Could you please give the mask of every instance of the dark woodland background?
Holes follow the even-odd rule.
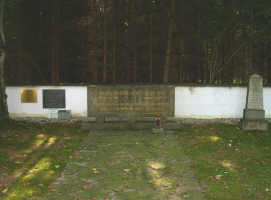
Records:
[[[158,83],[183,84],[191,83],[195,84],[238,85],[246,84],[249,75],[256,72],[264,76],[264,85],[271,85],[271,0],[141,0],[7,0],[5,12],[5,31],[7,39],[7,59],[5,65],[5,77],[7,85],[30,84],[82,84],[97,83],[112,84],[116,83],[121,84],[133,83],[142,84]]]

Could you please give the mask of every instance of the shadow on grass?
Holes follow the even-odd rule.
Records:
[[[7,122],[11,124],[0,128],[1,133],[0,150],[1,153],[0,158],[1,163],[0,164],[0,176],[5,177],[0,180],[0,199],[7,200],[30,199],[34,196],[40,196],[48,190],[48,186],[58,177],[68,161],[71,154],[79,144],[85,134],[76,131],[76,128],[67,126],[51,125],[47,128],[42,127],[38,125],[29,123],[21,123]]]
[[[260,199],[271,199],[271,178],[270,169],[271,161],[270,150],[271,138],[270,131],[242,131],[238,125],[214,124],[200,124],[202,125],[187,126],[185,130],[180,130],[179,134],[183,136],[182,139],[186,154],[193,160],[193,167],[197,177],[203,185],[206,185],[207,199],[214,199],[218,200],[231,199],[245,199],[249,200]]]
[[[149,131],[101,131],[90,134],[86,141],[82,143],[80,150],[75,153],[75,157],[65,170],[61,179],[54,183],[54,187],[55,191],[51,191],[42,200],[55,199],[61,200],[72,199],[127,199],[131,200],[138,199],[164,199],[181,200],[187,198],[201,200],[202,198],[201,189],[193,175],[189,166],[189,161],[184,154],[178,138],[173,134],[154,134]]]

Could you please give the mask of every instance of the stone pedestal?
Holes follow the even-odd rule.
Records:
[[[241,120],[241,125],[243,130],[259,130],[264,131],[268,129],[268,124],[266,120],[252,120],[245,119]]]
[[[244,109],[243,115],[244,119],[256,120],[260,119],[264,119],[265,117],[265,112],[264,110],[248,109]]]
[[[71,117],[71,110],[58,110],[58,119],[61,120],[67,120],[71,119],[72,115]]]
[[[162,128],[153,128],[152,131],[154,133],[164,133],[164,129]]]

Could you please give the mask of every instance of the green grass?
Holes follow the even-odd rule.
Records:
[[[0,199],[7,200],[37,199],[42,200],[58,199],[56,200],[123,199],[127,200],[142,199],[199,200],[203,199],[210,200],[234,200],[238,199],[255,200],[271,199],[271,136],[269,132],[243,131],[236,125],[215,124],[185,125],[177,132],[162,134],[154,134],[149,131],[97,131],[87,134],[80,131],[78,125],[52,124],[40,125],[22,122],[5,121],[0,123]]]
[[[200,200],[202,196],[200,189],[189,168],[189,164],[181,146],[177,139],[177,135],[171,134],[154,134],[149,131],[100,131],[91,133],[86,141],[82,144],[81,149],[77,151],[72,161],[65,171],[61,180],[52,185],[52,189],[44,200],[55,199],[61,200],[68,199],[123,199],[127,200],[146,199],[172,199],[181,200],[189,196],[191,199]]]
[[[214,124],[212,125],[206,125],[188,126],[178,133],[182,139],[186,154],[193,160],[193,168],[197,177],[206,190],[206,196],[208,200],[225,200],[244,199],[248,200],[271,199],[271,156],[270,152],[271,148],[271,136],[269,131],[264,132],[254,131],[241,131],[238,126],[230,125]]]
[[[72,126],[65,124],[48,124],[41,126],[37,124],[23,122],[7,121],[1,121],[0,124],[0,199],[10,200],[29,199],[42,195],[48,190],[48,186],[58,177],[63,169],[69,161],[73,151],[77,148],[81,141],[87,134],[78,131],[78,126],[74,125]]]

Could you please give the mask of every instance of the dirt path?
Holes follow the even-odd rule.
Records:
[[[194,176],[190,166],[190,162],[184,153],[181,145],[180,138],[174,134],[154,134],[147,132],[116,132],[94,132],[89,134],[88,138],[82,143],[81,147],[74,155],[72,161],[68,165],[61,176],[54,184],[50,186],[50,191],[46,196],[37,200],[134,200],[159,200],[183,200],[187,199],[192,200],[203,200],[204,196],[201,187]]]

